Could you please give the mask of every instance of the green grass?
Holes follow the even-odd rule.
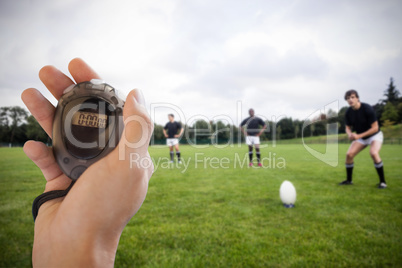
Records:
[[[355,158],[354,185],[344,187],[336,184],[345,178],[344,158],[348,145],[339,144],[339,166],[331,167],[312,157],[301,144],[279,145],[262,149],[262,157],[269,157],[271,152],[271,168],[265,159],[266,168],[255,168],[241,167],[236,154],[243,160],[247,153],[246,146],[221,149],[210,147],[205,149],[181,146],[184,161],[190,161],[189,167],[166,166],[168,152],[166,148],[151,147],[150,154],[159,165],[151,180],[147,197],[141,209],[125,229],[121,237],[116,259],[116,267],[312,267],[352,267],[383,266],[400,267],[402,260],[402,177],[400,165],[402,158],[402,146],[383,145],[382,153],[388,188],[383,190],[376,189],[378,179],[367,149]],[[34,227],[31,214],[31,201],[42,192],[44,181],[39,170],[25,157],[21,149],[0,148],[0,266],[29,267]],[[284,209],[279,198],[279,187],[284,180],[289,180],[295,185],[297,192],[296,208]],[[310,146],[320,151],[325,151],[324,145],[316,144]],[[226,160],[221,168],[214,168],[220,158]]]

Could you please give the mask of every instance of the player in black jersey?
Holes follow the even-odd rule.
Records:
[[[169,113],[168,117],[169,121],[165,126],[163,130],[164,135],[167,139],[166,142],[169,147],[170,151],[170,160],[173,164],[174,155],[173,148],[174,145],[176,153],[178,162],[179,163],[181,163],[181,156],[179,148],[179,143],[178,138],[182,135],[184,130],[179,122],[174,121],[174,115]]]
[[[352,142],[346,154],[346,165],[347,179],[339,184],[342,185],[348,185],[352,184],[352,175],[354,164],[353,159],[357,154],[369,145],[370,147],[370,154],[374,162],[374,165],[378,173],[380,182],[378,188],[382,189],[387,187],[384,176],[383,163],[379,154],[383,140],[383,135],[381,131],[373,108],[368,104],[360,102],[358,93],[354,90],[350,90],[345,93],[345,99],[348,103],[350,107],[346,111],[345,116],[346,132],[349,138]]]
[[[261,157],[259,148],[260,140],[259,136],[261,135],[266,128],[267,127],[265,123],[261,118],[255,117],[255,113],[253,109],[249,109],[249,114],[250,116],[242,121],[240,127],[242,131],[246,137],[246,144],[248,145],[249,149],[249,157],[250,161],[249,166],[253,166],[252,160],[253,158],[253,144],[255,147],[257,160],[258,162],[258,166],[262,166],[262,165],[260,161]],[[260,126],[262,127],[260,130]],[[244,127],[246,127],[246,131]]]

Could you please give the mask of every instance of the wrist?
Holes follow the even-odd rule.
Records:
[[[55,239],[51,245],[45,243],[40,239],[34,239],[32,261],[33,267],[58,267],[62,266],[69,267],[113,267],[114,265],[116,253],[121,233],[120,231],[103,233],[105,232],[96,228],[72,232],[67,236],[59,237]],[[36,223],[35,228],[35,237],[41,237],[42,228],[39,229]],[[48,232],[50,230],[44,230],[44,232]]]

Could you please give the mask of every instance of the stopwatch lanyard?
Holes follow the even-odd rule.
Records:
[[[35,199],[32,206],[32,212],[34,221],[35,221],[39,211],[40,206],[46,202],[50,200],[66,196],[67,194],[73,186],[75,182],[76,181],[72,181],[70,185],[67,189],[63,190],[56,190],[47,192],[42,194],[35,198]]]

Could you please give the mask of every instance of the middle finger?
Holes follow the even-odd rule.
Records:
[[[66,88],[74,83],[71,79],[59,70],[53,66],[47,65],[49,66],[45,66],[40,70],[39,75],[40,79],[56,99],[59,100],[63,93],[63,92]]]

